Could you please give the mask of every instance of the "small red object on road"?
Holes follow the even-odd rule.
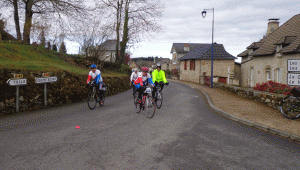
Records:
[[[76,129],[79,129],[80,127],[81,126],[76,126]]]

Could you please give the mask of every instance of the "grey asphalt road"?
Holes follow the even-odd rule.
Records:
[[[0,170],[41,169],[151,169],[169,170],[174,169],[279,169],[300,169],[300,144],[290,140],[230,121],[213,112],[209,107],[203,95],[198,91],[185,84],[172,83],[163,89],[164,101],[162,108],[157,110],[154,118],[148,119],[143,113],[139,114],[134,113],[133,105],[132,90],[115,96],[108,97],[104,107],[98,107],[94,110],[90,110],[85,103],[78,103],[67,106],[20,114],[0,119]],[[76,126],[81,126],[77,130]]]

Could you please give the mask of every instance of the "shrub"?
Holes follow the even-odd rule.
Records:
[[[268,81],[268,82],[260,84],[261,83],[257,83],[255,87],[253,88],[256,90],[267,92],[280,94],[289,95],[291,94],[291,89],[293,88],[289,86],[284,84],[278,83],[272,81]]]

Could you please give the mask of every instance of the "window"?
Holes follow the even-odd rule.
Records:
[[[266,72],[267,76],[267,81],[270,81],[271,79],[271,71],[268,71]]]
[[[253,49],[248,49],[248,54],[249,56],[252,52],[253,54]]]
[[[253,87],[254,85],[254,70],[253,66],[250,70],[250,87]]]
[[[278,69],[276,69],[276,81],[279,82],[280,82],[281,76],[281,71],[278,67]]]
[[[191,60],[190,63],[190,70],[195,70],[195,60]]]
[[[184,64],[184,70],[187,70],[187,61],[185,61]]]
[[[277,51],[275,52],[279,52],[282,48],[282,45],[277,45]]]

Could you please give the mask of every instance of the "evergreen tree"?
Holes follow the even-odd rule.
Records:
[[[52,49],[52,50],[57,52],[57,48],[56,44],[53,44]]]
[[[63,53],[67,53],[66,47],[64,43],[65,42],[62,42],[59,49],[59,52]]]

